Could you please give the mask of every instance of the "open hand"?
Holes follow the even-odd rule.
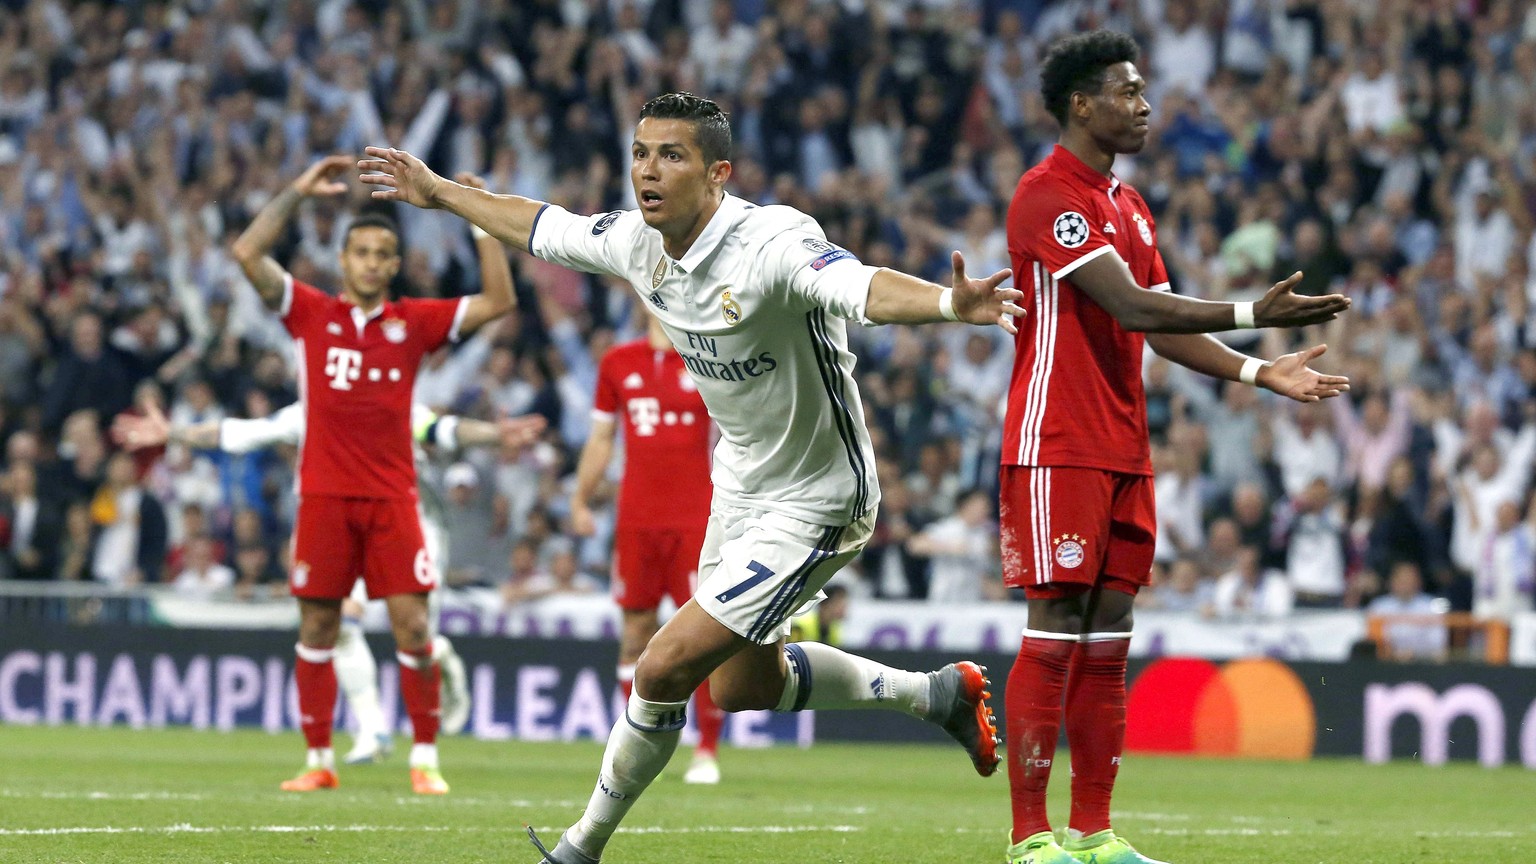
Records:
[[[110,434],[115,442],[129,451],[136,451],[163,445],[169,440],[170,423],[159,407],[151,400],[144,400],[139,405],[144,415],[119,414],[114,419]]]
[[[952,301],[954,310],[960,320],[970,324],[983,325],[997,324],[1010,334],[1018,333],[1014,318],[1024,314],[1023,309],[1016,302],[1024,296],[1018,289],[999,287],[1012,276],[1012,270],[1004,269],[984,279],[971,279],[966,276],[962,254],[956,250],[952,254],[953,279],[952,284]]]
[[[537,441],[547,425],[546,419],[540,414],[530,414],[525,416],[498,419],[496,423],[500,437],[500,444],[505,452],[516,453]]]
[[[338,178],[350,168],[351,157],[339,155],[332,155],[324,158],[307,168],[293,183],[293,188],[301,195],[306,197],[339,195],[345,193],[348,187],[346,183]]]
[[[357,168],[363,172],[360,177],[361,182],[381,187],[372,191],[370,196],[375,200],[398,201],[426,209],[435,208],[439,189],[449,181],[433,172],[417,157],[405,151],[393,148],[367,147],[364,152],[369,158],[357,161]]]
[[[1351,299],[1339,294],[1332,294],[1319,297],[1309,297],[1295,294],[1292,289],[1303,277],[1302,271],[1297,271],[1285,280],[1274,285],[1254,306],[1254,322],[1256,327],[1298,327],[1330,321],[1351,307]]]
[[[1327,351],[1327,345],[1318,345],[1305,350],[1284,355],[1260,368],[1256,381],[1257,384],[1276,393],[1299,402],[1314,402],[1333,397],[1349,390],[1349,381],[1347,377],[1321,374],[1309,367],[1309,363]]]

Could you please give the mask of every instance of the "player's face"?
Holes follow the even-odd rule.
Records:
[[[1087,126],[1094,139],[1109,152],[1130,154],[1140,152],[1145,145],[1149,131],[1150,105],[1145,97],[1146,84],[1133,63],[1126,62],[1112,65],[1106,70],[1104,86],[1092,100],[1092,112]]]
[[[695,125],[688,120],[645,118],[637,125],[631,152],[632,158],[630,173],[635,195],[645,222],[667,236],[686,236],[696,227],[700,217],[719,196],[719,191],[731,171],[729,161],[706,163],[697,142]]]
[[[393,231],[377,226],[369,226],[349,231],[341,256],[341,269],[345,289],[363,300],[372,301],[384,296],[391,281],[399,269],[398,238]]]

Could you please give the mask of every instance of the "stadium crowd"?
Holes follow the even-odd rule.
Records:
[[[1257,299],[1271,283],[1300,268],[1305,292],[1346,291],[1355,309],[1321,334],[1235,333],[1232,339],[1268,357],[1319,338],[1331,346],[1322,364],[1352,377],[1349,396],[1300,409],[1244,385],[1217,386],[1150,356],[1145,366],[1159,505],[1158,584],[1141,602],[1216,616],[1282,616],[1295,607],[1419,608],[1432,596],[1496,617],[1531,608],[1536,567],[1536,509],[1530,505],[1536,431],[1536,9],[1533,0],[910,0],[302,0],[79,3],[0,2],[0,523],[4,577],[175,585],[192,593],[280,594],[292,514],[292,452],[121,454],[105,432],[115,414],[158,399],[178,422],[267,414],[298,397],[287,336],[234,266],[228,245],[260,206],[316,157],[382,143],[423,154],[440,173],[480,172],[492,189],[558,202],[579,213],[633,207],[626,160],[635,111],[651,94],[683,88],[721,101],[735,125],[734,194],[804,209],[861,259],[947,282],[949,249],[962,249],[974,274],[1009,266],[1002,217],[1021,173],[1047,153],[1058,131],[1039,99],[1038,57],[1055,36],[1098,25],[1136,34],[1154,107],[1152,144],[1116,167],[1151,203],[1176,291],[1211,299]],[[466,415],[545,414],[547,440],[522,454],[437,455],[425,475],[449,508],[451,584],[499,586],[513,603],[533,584],[594,591],[607,568],[612,506],[595,538],[574,538],[567,525],[574,458],[587,434],[596,363],[607,346],[645,333],[632,290],[516,255],[519,310],[488,332],[428,359],[416,401]],[[1006,334],[950,327],[852,329],[884,494],[877,532],[851,582],[854,593],[960,602],[1002,598],[993,509],[1002,407],[1013,352]],[[417,297],[477,291],[474,249],[464,222],[400,207],[406,257],[397,289]],[[376,205],[359,183],[343,200],[309,202],[277,255],[302,280],[335,288],[337,248],[350,217]]]

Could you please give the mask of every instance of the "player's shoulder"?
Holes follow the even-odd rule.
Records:
[[[1051,160],[1047,159],[1038,164],[1025,173],[1017,186],[1011,208],[1015,212],[1037,210],[1057,210],[1063,204],[1084,205],[1086,201],[1085,191],[1072,175],[1053,165]]]
[[[615,362],[621,362],[648,354],[650,350],[648,340],[642,338],[615,344],[606,351],[604,356],[605,360],[611,359]]]
[[[779,204],[759,206],[744,205],[740,223],[740,230],[747,239],[761,243],[766,243],[786,234],[797,234],[806,233],[821,237],[825,236],[819,224],[814,218],[791,206]]]

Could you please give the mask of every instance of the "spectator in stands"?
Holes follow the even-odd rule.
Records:
[[[998,557],[998,529],[993,517],[992,495],[985,490],[971,488],[958,497],[955,513],[928,525],[907,541],[908,549],[915,555],[927,557],[930,561],[928,601],[936,603],[973,603],[985,600],[999,600],[1005,597],[1001,579],[1001,567]]]
[[[1138,607],[1170,612],[1209,615],[1213,613],[1212,603],[1214,583],[1205,577],[1198,562],[1191,558],[1179,558],[1166,568],[1164,578],[1154,579],[1153,590],[1138,596]]]
[[[1297,606],[1315,608],[1337,608],[1342,604],[1346,588],[1343,538],[1345,513],[1343,504],[1337,498],[1327,479],[1316,476],[1289,503],[1288,511],[1284,516],[1282,533],[1286,538],[1286,576]]]
[[[110,457],[107,463],[105,480],[90,503],[90,515],[97,528],[91,560],[91,577],[97,581],[115,587],[127,587],[160,581],[166,549],[167,531],[163,509],[159,501],[138,483],[133,460],[129,454],[120,452]]]
[[[1235,568],[1217,578],[1212,593],[1210,606],[1205,610],[1207,614],[1221,620],[1240,619],[1277,619],[1289,616],[1297,598],[1285,574],[1275,570],[1266,570],[1261,566],[1259,551],[1251,547],[1244,547],[1239,551]]]
[[[0,578],[35,580],[52,578],[63,525],[63,511],[57,499],[40,496],[36,466],[24,460],[11,461],[0,488],[0,526],[3,530],[3,547],[0,551]]]
[[[489,586],[495,583],[495,576],[509,553],[510,545],[506,500],[489,489],[482,488],[477,469],[470,462],[456,462],[444,471],[443,481],[447,489],[443,521],[447,531],[447,558],[451,567],[445,575],[446,584],[457,587],[472,586]]]
[[[190,599],[209,600],[228,592],[235,586],[236,572],[215,557],[214,541],[205,534],[191,537],[187,544],[184,567],[172,578],[172,586],[178,595]]]
[[[1521,519],[1521,507],[1514,500],[1503,500],[1496,505],[1494,525],[1487,535],[1474,577],[1473,614],[1482,618],[1495,618],[1508,622],[1516,615],[1533,610],[1533,597],[1536,593],[1536,530],[1529,521]]]
[[[1394,566],[1389,577],[1389,593],[1375,599],[1367,609],[1368,615],[1405,616],[1402,620],[1389,620],[1384,629],[1387,657],[1401,662],[1424,661],[1443,662],[1447,654],[1447,627],[1438,620],[1448,608],[1447,602],[1424,593],[1420,570],[1413,561],[1401,561]]]

